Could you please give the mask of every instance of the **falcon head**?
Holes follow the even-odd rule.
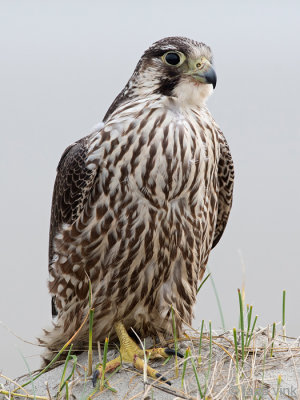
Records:
[[[212,66],[212,54],[210,48],[203,43],[182,37],[168,37],[156,42],[145,51],[137,65],[132,76],[123,90],[115,100],[105,116],[104,122],[114,109],[122,103],[137,97],[142,98],[148,97],[152,95],[172,96],[177,98],[182,106],[187,105],[196,105],[201,106],[212,92],[216,85],[217,79],[216,74]]]
[[[179,97],[184,94],[183,92],[200,92],[206,97],[210,94],[213,88],[215,88],[217,79],[216,74],[212,66],[212,56],[210,48],[203,43],[198,42],[182,37],[169,37],[156,42],[145,52],[137,66],[133,76],[137,75],[137,81],[139,85],[140,92],[147,91],[148,86],[152,87],[152,91],[163,95]],[[188,100],[189,93],[185,93],[186,100]]]

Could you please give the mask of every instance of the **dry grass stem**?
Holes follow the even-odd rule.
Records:
[[[210,323],[208,332],[204,332],[203,323],[200,330],[188,329],[183,337],[178,337],[175,330],[173,340],[166,341],[169,345],[185,355],[183,359],[178,359],[176,363],[169,362],[164,365],[162,360],[154,361],[148,360],[144,350],[145,367],[149,363],[172,383],[172,387],[146,376],[145,371],[140,373],[128,364],[122,366],[118,374],[118,369],[105,378],[103,373],[100,380],[101,393],[92,388],[91,380],[87,377],[88,367],[92,370],[87,351],[77,356],[71,354],[72,349],[69,350],[69,360],[73,359],[73,363],[66,363],[49,372],[44,371],[32,374],[36,387],[36,396],[28,389],[23,389],[25,378],[14,380],[0,374],[5,383],[0,383],[0,394],[6,399],[25,398],[41,400],[50,400],[56,396],[58,391],[61,398],[95,399],[99,397],[105,400],[112,398],[111,385],[119,391],[112,396],[117,399],[132,400],[141,398],[148,399],[184,399],[195,400],[201,398],[218,400],[245,399],[266,399],[296,398],[295,390],[299,398],[300,348],[298,339],[279,335],[273,323],[273,329],[255,327],[256,319],[252,317],[252,308],[248,306],[244,321],[242,314],[244,308],[240,293],[240,313],[241,329],[219,333],[213,332]],[[102,351],[104,370],[106,362],[117,355],[115,347],[109,348],[107,339],[103,348],[97,343],[93,359],[101,358]],[[59,375],[55,387],[47,382],[53,382],[52,373]],[[177,311],[173,309],[173,320],[178,317]],[[141,347],[145,349],[145,344],[140,339]],[[70,344],[76,333],[63,348]],[[290,381],[294,382],[292,387]]]

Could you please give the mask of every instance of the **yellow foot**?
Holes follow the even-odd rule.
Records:
[[[130,338],[124,326],[121,322],[117,322],[114,326],[115,329],[120,342],[120,356],[111,361],[106,364],[105,372],[111,371],[115,369],[124,362],[127,363],[132,363],[135,368],[141,371],[145,370],[144,369],[144,353],[142,349]],[[162,358],[166,358],[172,355],[176,355],[175,350],[167,348],[153,348],[155,349],[146,350],[146,354],[147,358],[151,359]],[[147,365],[147,375],[155,379],[159,379],[170,385],[171,385],[170,381],[169,381],[156,370]],[[101,377],[103,371],[101,366],[94,372],[92,380],[94,386],[96,385],[97,379]],[[177,356],[182,358],[183,356],[181,353],[177,352]]]

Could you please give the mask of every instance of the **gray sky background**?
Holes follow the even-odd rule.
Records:
[[[235,163],[236,179],[233,210],[224,236],[208,261],[220,297],[227,329],[238,325],[237,287],[241,288],[245,264],[246,302],[253,304],[261,325],[280,321],[282,290],[287,289],[287,334],[300,336],[299,303],[299,277],[300,201],[299,178],[300,115],[299,110],[300,66],[300,3],[295,1],[157,1],[42,1],[0,1],[0,150],[1,202],[0,320],[22,338],[32,341],[50,321],[50,298],[47,292],[47,254],[51,196],[58,161],[66,146],[88,133],[90,127],[101,120],[109,106],[129,78],[143,51],[155,41],[169,35],[182,35],[207,43],[213,50],[218,80],[217,88],[207,104],[228,139]],[[0,370],[11,377],[24,372],[26,368],[18,349],[26,356],[31,369],[39,366],[39,348],[23,344],[0,325]],[[222,325],[211,283],[207,282],[197,301],[195,327],[202,319],[211,320],[215,330]]]

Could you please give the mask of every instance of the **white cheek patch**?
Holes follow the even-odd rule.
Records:
[[[194,82],[189,79],[184,79],[179,82],[175,88],[173,92],[178,99],[178,100],[182,105],[199,106],[204,105],[208,97],[212,94],[213,90],[212,84],[205,84]]]

